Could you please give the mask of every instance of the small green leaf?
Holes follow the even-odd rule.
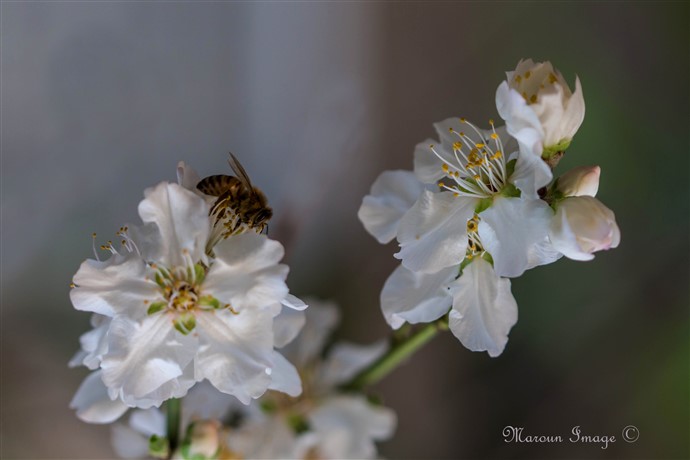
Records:
[[[184,335],[188,335],[189,333],[193,331],[196,325],[196,321],[195,316],[191,313],[187,312],[179,316],[175,319],[174,324],[175,329]]]
[[[149,455],[156,458],[167,458],[169,454],[169,442],[167,438],[158,436],[154,434],[149,439],[149,443],[148,447]]]
[[[164,309],[167,305],[167,303],[163,301],[158,301],[160,302],[155,302],[150,305],[147,311],[147,315],[152,315]]]
[[[482,259],[486,260],[488,262],[493,266],[494,262],[492,256],[488,252],[484,252],[483,256],[482,254]]]
[[[493,202],[493,198],[491,197],[487,197],[489,198],[484,198],[480,199],[476,207],[475,208],[475,214],[478,214],[487,209],[491,206]]]
[[[472,261],[472,259],[470,259],[466,257],[467,258],[464,258],[460,265],[459,271],[459,275],[458,276],[462,275],[462,272],[466,266],[467,267]]]

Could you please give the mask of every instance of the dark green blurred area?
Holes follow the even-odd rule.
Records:
[[[495,117],[494,92],[503,77],[522,58],[552,61],[572,84],[577,73],[582,82],[587,110],[585,120],[556,173],[581,165],[598,164],[603,168],[598,198],[614,211],[622,234],[621,246],[586,263],[565,260],[532,270],[511,283],[520,313],[504,354],[495,359],[466,350],[449,333],[435,340],[374,389],[400,415],[396,437],[380,446],[386,458],[684,459],[690,457],[689,285],[690,275],[690,28],[690,8],[687,2],[532,3],[400,3],[189,4],[177,9],[161,4],[3,4],[2,277],[2,458],[109,458],[108,428],[82,424],[66,406],[86,371],[65,368],[88,324],[88,314],[72,311],[68,298],[69,279],[89,252],[91,230],[105,234],[132,219],[143,189],[163,179],[173,180],[174,164],[192,151],[202,173],[221,173],[228,141],[257,157],[244,162],[257,184],[270,184],[281,171],[261,168],[266,158],[280,165],[311,158],[333,161],[339,174],[317,170],[317,162],[300,162],[304,176],[313,178],[310,208],[298,208],[305,196],[295,194],[277,207],[273,237],[286,244],[292,292],[334,299],[344,308],[339,338],[370,342],[389,333],[378,308],[378,293],[395,265],[395,245],[380,246],[361,228],[355,213],[376,176],[385,169],[411,169],[414,145],[435,134],[431,124],[453,115],[479,122]],[[331,82],[330,68],[340,69],[340,79],[364,82],[368,96],[352,144],[299,141],[262,128],[263,119],[246,116],[246,100],[263,102],[281,120],[299,125],[305,107],[261,100],[271,89],[249,87],[254,80],[205,79],[263,58],[241,50],[256,33],[283,58],[262,68],[276,71],[260,80],[288,93],[303,64],[313,71],[309,78]],[[212,97],[168,120],[170,131],[135,132],[83,118],[67,126],[58,119],[74,114],[73,99],[97,77],[128,82],[113,88],[113,121],[140,115],[142,124],[158,114],[131,114],[117,105],[118,97],[129,103],[138,80],[181,57],[174,54],[122,61],[104,37],[119,33],[137,36],[137,46],[157,50],[177,36],[188,55],[205,55],[181,87],[168,72],[155,73],[161,100],[180,98],[201,84],[229,97],[220,105]],[[33,70],[36,43],[21,40],[29,25],[46,43],[63,26],[57,16],[78,14],[88,48],[80,41],[64,55],[51,56],[55,85],[43,88],[21,80]],[[8,239],[12,199],[35,186],[44,191],[28,200],[20,237]],[[524,427],[525,435],[562,435],[567,441],[560,444],[505,443],[502,432],[506,426]],[[64,109],[33,120],[34,107],[15,96],[30,91]],[[567,442],[574,425],[587,434],[617,437],[608,447]],[[88,51],[119,64],[114,77],[76,59]],[[61,166],[40,183],[29,175],[59,153]],[[302,17],[323,22],[310,39],[283,24],[299,24]],[[7,251],[20,244],[34,247],[17,266]],[[309,63],[305,53],[321,36],[328,46]],[[61,134],[36,144],[47,123],[54,120]],[[639,428],[638,442],[626,443],[620,435],[627,424]],[[287,192],[288,181],[278,188],[264,187],[270,201]],[[75,190],[74,201],[58,201],[55,190]],[[121,176],[106,192],[98,188],[114,171]],[[52,209],[63,209],[48,225],[37,220]],[[229,59],[246,59],[226,69],[217,63]],[[100,129],[89,142],[76,134]],[[97,26],[115,12],[114,26]],[[327,85],[313,97],[327,97],[332,86]],[[352,46],[358,33],[372,39]],[[126,156],[105,154],[114,145]],[[236,117],[226,124],[215,121],[221,116]]]

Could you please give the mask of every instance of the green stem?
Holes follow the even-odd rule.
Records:
[[[348,383],[342,387],[347,390],[359,390],[364,387],[378,382],[392,371],[403,361],[410,356],[433,338],[441,330],[447,330],[448,327],[447,318],[444,317],[436,321],[425,325],[406,337],[394,342],[389,351],[375,361],[368,367],[363,370]]]
[[[173,398],[166,401],[167,434],[169,445],[169,455],[172,455],[175,451],[178,445],[179,439],[181,412],[181,399]]]

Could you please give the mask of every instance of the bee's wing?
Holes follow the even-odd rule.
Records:
[[[253,187],[247,173],[236,157],[230,152],[228,162],[230,166],[239,179],[245,186],[250,192],[253,192]]]

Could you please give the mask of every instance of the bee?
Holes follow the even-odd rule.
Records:
[[[236,232],[243,226],[252,229],[258,232],[262,232],[272,216],[272,210],[268,205],[266,197],[261,190],[253,186],[245,170],[235,156],[230,152],[229,165],[236,176],[224,175],[214,175],[206,177],[199,182],[196,187],[203,193],[217,198],[210,210],[210,215],[215,215],[216,223],[223,221],[226,228],[224,237]]]

